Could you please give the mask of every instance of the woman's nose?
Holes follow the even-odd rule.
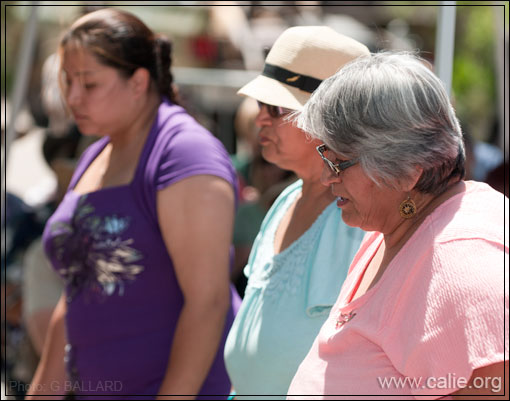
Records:
[[[68,85],[66,95],[66,100],[69,106],[73,106],[77,105],[80,101],[81,97],[81,89],[79,84],[72,83]]]
[[[332,170],[329,166],[324,163],[322,172],[321,177],[321,183],[325,186],[329,186],[334,183],[337,183],[341,181],[341,177],[332,171]]]
[[[267,126],[272,124],[272,117],[270,116],[266,106],[262,105],[260,108],[255,120],[256,125],[260,128],[260,127]]]

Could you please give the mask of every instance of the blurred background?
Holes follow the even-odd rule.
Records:
[[[258,109],[256,103],[236,95],[237,90],[262,70],[265,56],[276,38],[288,27],[298,25],[326,25],[365,44],[373,51],[388,49],[417,51],[434,65],[442,42],[452,59],[447,65],[451,72],[451,95],[465,135],[468,158],[468,178],[486,182],[508,195],[508,183],[505,178],[508,160],[508,101],[508,2],[443,2],[400,2],[397,6],[385,1],[350,2],[340,1],[289,1],[282,5],[269,1],[198,1],[146,2],[142,5],[127,1],[61,2],[57,5],[50,2],[2,1],[2,99],[2,300],[5,306],[2,311],[2,397],[21,398],[33,374],[42,346],[49,316],[61,290],[61,285],[46,264],[39,239],[45,223],[65,189],[78,157],[90,140],[81,136],[64,112],[50,72],[54,70],[52,57],[63,30],[82,14],[100,7],[118,7],[134,13],[156,32],[163,33],[173,39],[173,71],[183,105],[192,115],[224,143],[237,169],[241,187],[241,202],[235,229],[236,259],[232,278],[242,296],[245,283],[241,273],[264,214],[281,191],[294,177],[263,161],[258,150],[254,120]],[[451,16],[445,23],[452,31],[451,44],[442,39],[438,22],[447,8]]]

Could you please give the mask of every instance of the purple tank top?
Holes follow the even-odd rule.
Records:
[[[70,380],[65,390],[73,390],[81,399],[91,395],[156,396],[167,368],[173,336],[183,303],[183,296],[178,284],[172,262],[165,245],[157,222],[156,201],[157,191],[187,177],[202,174],[218,176],[228,181],[237,193],[237,179],[228,155],[221,143],[202,127],[181,108],[165,101],[160,105],[157,116],[142,151],[133,180],[130,184],[102,189],[82,196],[72,190],[84,172],[109,142],[109,137],[102,138],[89,147],[81,157],[65,197],[46,225],[43,237],[45,249],[55,269],[65,279],[67,306],[66,322],[68,343],[66,350],[66,364]],[[200,391],[200,395],[224,395],[230,392],[230,384],[223,361],[224,342],[239,302],[237,294],[232,290],[232,306],[228,314],[222,341],[211,369]]]

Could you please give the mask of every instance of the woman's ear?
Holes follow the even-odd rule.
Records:
[[[401,189],[405,192],[409,192],[414,189],[416,185],[420,179],[423,173],[423,168],[415,165],[412,174],[407,178],[398,181],[401,186]]]
[[[129,79],[129,83],[132,89],[135,96],[139,96],[147,92],[150,85],[151,78],[148,70],[144,68],[138,68]]]

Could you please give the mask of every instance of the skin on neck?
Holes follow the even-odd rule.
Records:
[[[136,117],[129,126],[122,132],[112,133],[110,136],[110,143],[113,151],[122,151],[128,148],[132,145],[143,139],[144,140],[151,127],[157,112],[160,101],[160,97],[156,92],[151,90],[137,100],[135,110],[137,110]]]
[[[120,132],[114,133],[110,135],[110,140],[103,153],[106,162],[104,172],[102,178],[104,181],[110,175],[115,175],[126,169],[126,163],[131,164],[133,160],[139,160],[140,155],[157,113],[160,102],[160,97],[155,91],[150,89],[135,100],[134,114],[136,117],[132,122],[129,127]]]
[[[334,197],[327,187],[323,186],[320,180],[320,176],[322,172],[322,160],[319,158],[315,159],[314,154],[309,157],[304,157],[298,167],[292,170],[303,182],[301,193],[297,197],[294,203],[289,209],[280,223],[275,236],[275,241],[274,248],[276,252],[280,252],[285,249],[307,230],[324,209],[334,200]]]
[[[371,261],[369,266],[362,279],[360,286],[352,298],[353,301],[364,294],[378,283],[392,260],[421,224],[433,211],[437,207],[454,195],[465,190],[466,185],[462,181],[451,184],[450,188],[442,194],[438,196],[427,194],[421,194],[414,191],[409,195],[415,201],[417,209],[417,214],[412,218],[408,219],[404,219],[399,216],[400,220],[394,227],[392,231],[387,232],[383,232],[383,242]]]
[[[314,140],[310,146],[312,154],[305,160],[301,163],[293,170],[297,177],[303,181],[302,192],[301,198],[317,200],[318,199],[324,199],[328,201],[328,203],[334,200],[334,197],[331,193],[330,189],[321,183],[321,177],[323,169],[323,163],[316,153],[315,148],[317,145]]]
[[[324,198],[330,202],[334,200],[334,196],[331,193],[328,188],[323,186],[320,181],[320,175],[317,177],[305,177],[297,175],[303,181],[302,192],[302,198],[307,198],[311,199]]]
[[[400,219],[391,230],[383,232],[385,245],[386,249],[391,249],[402,246],[416,230],[425,219],[429,215],[440,205],[445,201],[456,194],[465,190],[465,185],[463,181],[451,183],[448,189],[440,195],[427,194],[421,193],[415,190],[411,191],[410,196],[416,204],[417,214],[413,217],[409,219],[405,219],[399,216],[396,218]]]

